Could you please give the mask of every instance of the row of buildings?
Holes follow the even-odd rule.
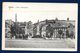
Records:
[[[39,20],[37,24],[36,22],[34,26],[36,26],[33,28],[37,28],[33,30],[33,31],[35,35],[36,37],[36,35],[40,35],[41,37],[48,36],[46,35],[51,36],[51,32],[52,33],[52,37],[55,38],[59,37],[59,30],[60,31],[62,31],[62,34],[60,36],[63,36],[64,33],[64,37],[65,37],[69,36],[67,35],[72,36],[74,37],[75,35],[74,36],[75,32],[75,21],[73,20],[68,20],[70,19],[64,20],[56,20],[58,19],[53,20],[49,20],[45,19],[47,20],[41,21],[39,23]],[[73,35],[73,33],[74,33],[74,34]],[[72,35],[70,35],[70,34],[71,34]]]
[[[49,37],[53,38],[57,38],[62,37],[60,38],[65,37],[63,38],[67,37],[74,38],[75,36],[75,20],[69,20],[69,18],[66,19],[68,20],[58,20],[57,18],[54,20],[46,20],[48,19],[41,21],[38,20],[36,24],[35,22],[34,25],[31,21],[27,22],[17,22],[17,18],[16,16],[15,21],[14,23],[12,20],[6,20],[5,23],[5,37],[11,37],[12,32],[11,34],[10,30],[11,32],[11,26],[15,26],[16,28],[15,29],[15,33],[18,35],[15,35],[19,37],[20,35],[21,37],[25,35],[26,34],[32,35],[30,36],[34,38],[37,37],[42,37],[42,38],[46,37],[50,38]],[[14,34],[13,36],[15,36]]]

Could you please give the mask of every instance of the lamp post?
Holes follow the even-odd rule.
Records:
[[[17,39],[17,14],[15,14],[15,35]]]

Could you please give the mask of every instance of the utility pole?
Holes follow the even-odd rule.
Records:
[[[37,31],[36,35],[40,35],[40,29],[39,25],[39,21],[38,19]]]
[[[15,35],[17,39],[17,14],[15,14]]]

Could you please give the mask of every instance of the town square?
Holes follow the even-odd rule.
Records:
[[[29,48],[27,47],[32,48],[75,48],[75,40],[74,31],[75,33],[74,28],[75,30],[74,25],[75,21],[73,20],[69,20],[69,18],[66,19],[68,20],[58,20],[58,18],[57,18],[54,20],[47,20],[39,22],[39,19],[37,23],[33,24],[32,23],[30,20],[28,23],[24,22],[20,23],[21,22],[17,22],[17,14],[15,14],[15,18],[16,16],[15,21],[15,22],[10,21],[12,20],[6,20],[6,28],[7,26],[6,30],[6,34],[5,39],[6,37],[5,42],[5,47],[9,47],[13,48],[11,47],[16,48]],[[67,23],[67,21],[70,22],[72,23]],[[11,23],[10,25],[8,24]]]
[[[59,4],[55,3],[3,3],[3,24],[2,33],[3,31],[2,36],[2,49],[7,50],[21,50],[21,49],[25,50],[29,50],[29,49],[33,50],[35,49],[36,50],[40,49],[44,50],[48,49],[53,51],[53,49],[57,51],[57,50],[66,51],[73,51],[77,50],[77,4],[63,4],[57,3]],[[6,11],[5,9],[6,7]],[[33,49],[31,48],[35,48]],[[74,9],[71,9],[72,8]]]

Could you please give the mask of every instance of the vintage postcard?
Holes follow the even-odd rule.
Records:
[[[43,51],[77,51],[77,46],[78,34],[77,36],[78,30],[77,32],[78,26],[78,4],[76,3],[44,3],[28,2],[3,2],[2,7],[2,50],[22,50]]]

